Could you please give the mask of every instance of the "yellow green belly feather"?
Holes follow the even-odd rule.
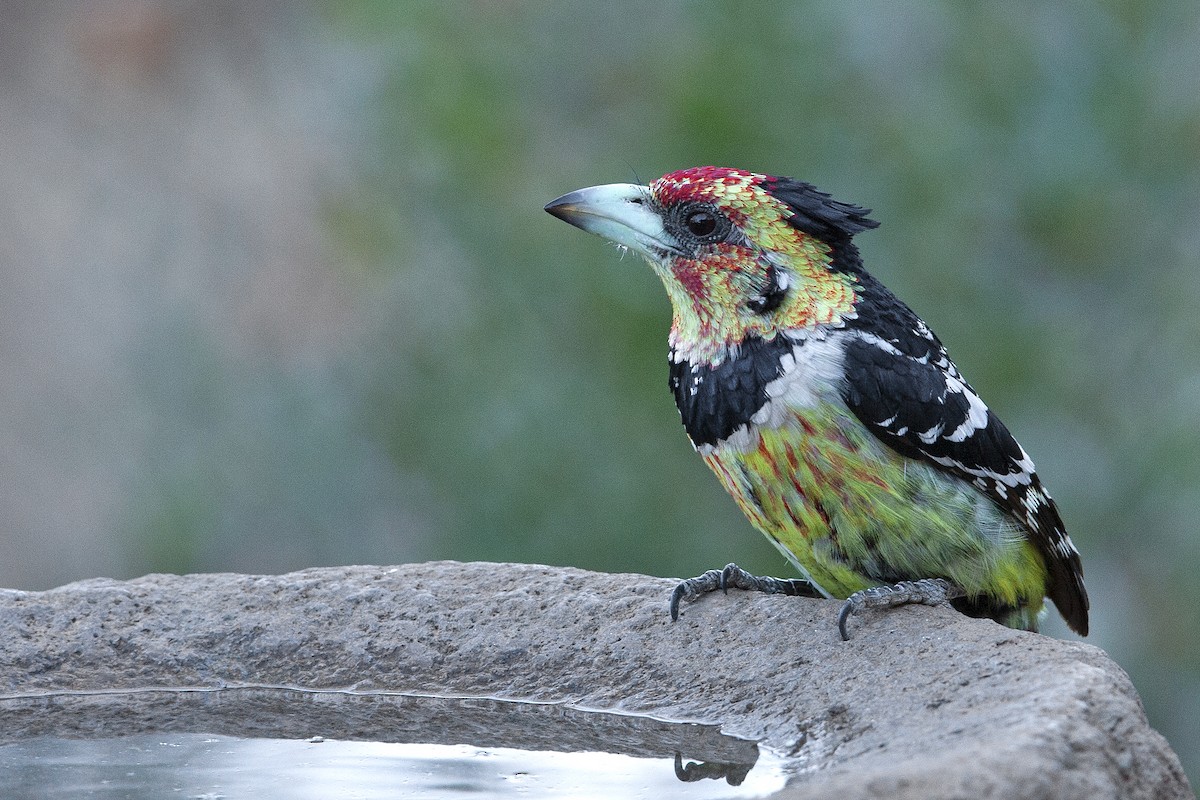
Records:
[[[827,402],[792,413],[777,427],[762,427],[705,452],[704,459],[755,526],[770,538],[791,562],[825,594],[840,599],[867,587],[918,577],[945,578],[965,590],[969,598],[985,595],[1024,610],[1012,621],[1029,628],[1041,609],[1049,575],[1042,558],[1015,521],[967,484],[883,446],[843,408]]]

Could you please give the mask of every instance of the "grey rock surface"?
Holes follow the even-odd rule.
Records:
[[[179,687],[249,692],[277,689],[348,690],[356,700],[395,693],[527,701],[677,721],[719,725],[723,733],[756,741],[794,760],[796,777],[779,798],[1192,798],[1187,781],[1167,742],[1148,726],[1139,699],[1124,672],[1096,648],[1007,629],[941,609],[910,607],[857,618],[851,642],[841,642],[836,629],[837,602],[733,592],[692,602],[674,624],[665,611],[673,580],[529,565],[439,562],[390,567],[318,568],[281,576],[153,575],[127,582],[92,580],[41,593],[0,591],[0,741],[41,734],[102,735],[117,713],[124,730],[178,720],[179,693],[144,691],[142,706],[118,691]],[[415,711],[350,708],[347,726],[364,738],[404,740],[395,720]],[[468,727],[472,724],[458,709],[427,708],[420,713]],[[505,724],[485,715],[478,728],[497,731]],[[631,736],[655,742],[662,732],[646,728]],[[294,709],[284,716],[301,725],[305,716]]]

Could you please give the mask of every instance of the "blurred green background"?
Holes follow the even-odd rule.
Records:
[[[1132,674],[1153,724],[1171,740],[1193,778],[1200,775],[1200,49],[1200,8],[1194,1],[984,4],[887,2],[576,4],[512,0],[296,3],[177,0],[0,3],[0,223],[0,369],[0,582],[32,590],[97,575],[131,577],[150,571],[283,571],[314,565],[449,558],[524,561],[686,577],[734,559],[753,571],[787,575],[785,563],[745,521],[689,447],[666,389],[667,298],[646,266],[545,215],[542,204],[567,190],[712,163],[800,177],[873,211],[883,226],[858,238],[867,265],[937,329],[964,372],[1032,452],[1083,554],[1093,605],[1092,638]],[[1047,632],[1068,636],[1053,615]]]

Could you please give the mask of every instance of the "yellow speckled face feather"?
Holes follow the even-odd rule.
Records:
[[[855,311],[854,277],[830,270],[831,250],[827,244],[787,223],[793,211],[763,188],[769,176],[732,169],[707,167],[681,171],[664,176],[650,185],[650,194],[662,209],[695,203],[711,204],[719,208],[744,235],[739,241],[717,243],[701,249],[694,257],[679,256],[665,264],[650,260],[671,297],[674,314],[670,343],[677,354],[690,359],[720,360],[727,349],[752,334],[771,339],[779,329],[806,329],[818,324],[836,324]],[[742,301],[766,283],[768,270],[782,271],[793,290],[778,313],[769,317],[751,312]]]

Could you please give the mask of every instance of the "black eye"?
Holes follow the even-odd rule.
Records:
[[[716,215],[709,211],[700,209],[688,213],[684,219],[684,223],[690,233],[699,238],[707,237],[716,231],[718,225],[718,221]]]
[[[666,213],[665,224],[669,231],[686,247],[698,247],[728,241],[735,231],[732,221],[713,203],[690,201],[671,206]]]

